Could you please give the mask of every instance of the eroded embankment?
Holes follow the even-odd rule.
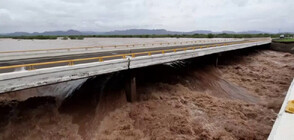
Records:
[[[211,58],[205,58],[146,68],[136,71],[138,86],[139,101],[134,103],[127,103],[123,90],[125,78],[123,72],[97,77],[88,81],[68,99],[58,106],[52,97],[33,98],[23,102],[13,101],[1,101],[1,139],[59,139],[63,138],[72,139],[172,139],[180,138],[189,139],[266,139],[270,131],[286,92],[294,74],[294,55],[266,50],[260,50],[243,53],[229,54],[220,58],[220,64],[216,69],[210,62]]]
[[[292,42],[281,42],[281,43],[273,41],[271,44],[271,49],[278,51],[284,52],[288,52],[294,54],[294,43]]]

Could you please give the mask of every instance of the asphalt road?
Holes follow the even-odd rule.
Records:
[[[0,62],[0,67],[3,66],[10,66],[15,65],[28,64],[46,62],[50,62],[62,60],[68,60],[86,58],[115,55],[124,54],[134,53],[152,51],[163,50],[180,48],[195,47],[199,49],[201,47],[199,46],[210,45],[225,44],[223,43],[207,43],[207,44],[187,45],[176,46],[164,47],[144,48],[131,48],[124,50],[116,50],[103,52],[87,53],[71,55],[67,55],[51,57],[34,58],[28,59],[19,60],[15,60]],[[34,66],[35,69],[45,68],[68,65],[68,62],[66,63],[50,64]],[[23,69],[29,69],[27,68],[13,68],[9,69],[0,69],[0,73],[4,73],[22,70]],[[94,60],[90,60],[74,62],[74,64],[78,64],[94,62],[100,61],[96,59]],[[104,59],[104,61],[107,60],[122,58],[121,56],[117,57]],[[236,43],[240,43],[245,41],[240,41],[238,42],[233,42]],[[138,56],[143,56],[141,55],[135,55]],[[158,54],[161,53],[162,52],[158,52]],[[151,53],[153,54],[157,54],[157,53]],[[229,43],[231,42],[227,42],[225,43]],[[149,54],[145,54],[143,55],[147,55]]]
[[[146,48],[142,48],[134,49],[132,48],[124,50],[116,50],[103,52],[87,53],[71,55],[67,55],[51,57],[47,58],[49,57],[36,58],[20,60],[14,60],[2,62],[0,62],[0,66],[7,66],[23,64],[28,64],[35,63],[46,62],[62,60],[69,60],[73,59],[86,58],[103,56],[107,56],[119,54],[124,54],[142,52],[151,51],[162,50],[179,48],[183,48],[195,46],[199,46],[217,44],[224,44],[222,43],[210,43],[208,44],[189,45],[174,46],[168,47],[164,47]],[[114,57],[113,59],[115,59]]]

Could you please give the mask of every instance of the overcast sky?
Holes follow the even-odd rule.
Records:
[[[72,29],[84,31],[102,31],[121,30],[134,28],[141,29],[165,29],[175,31],[183,31],[204,30],[221,31],[225,30],[238,31],[257,30],[271,32],[285,32],[289,31],[294,32],[294,0],[0,0],[0,33],[17,32],[15,31],[37,32],[59,30],[65,30]]]

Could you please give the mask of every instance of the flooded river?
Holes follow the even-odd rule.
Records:
[[[36,89],[31,89],[15,93],[0,96],[0,139],[135,139],[243,139],[266,139],[269,134],[278,111],[294,74],[294,55],[287,53],[276,52],[269,50],[251,50],[222,56],[219,60],[220,65],[214,68],[214,62],[209,56],[196,59],[145,68],[136,71],[139,100],[134,103],[127,103],[124,91],[125,73],[121,72],[98,76],[87,80],[73,81]],[[43,97],[28,98],[23,95],[42,95]],[[52,98],[48,93],[58,96]]]

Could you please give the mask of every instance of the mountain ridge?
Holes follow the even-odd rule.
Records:
[[[16,32],[12,33],[0,34],[0,35],[5,36],[36,36],[40,35],[47,36],[53,36],[53,35],[57,36],[76,35],[165,35],[169,34],[173,35],[180,34],[185,34],[189,35],[196,34],[220,34],[224,33],[229,34],[265,34],[269,32],[267,32],[252,30],[239,32],[229,31],[215,32],[208,30],[198,30],[186,32],[174,31],[170,31],[163,29],[133,29],[121,30],[117,30],[106,32],[85,31],[80,31],[71,29],[70,30],[64,31],[55,31],[35,32],[31,33],[25,32]]]

